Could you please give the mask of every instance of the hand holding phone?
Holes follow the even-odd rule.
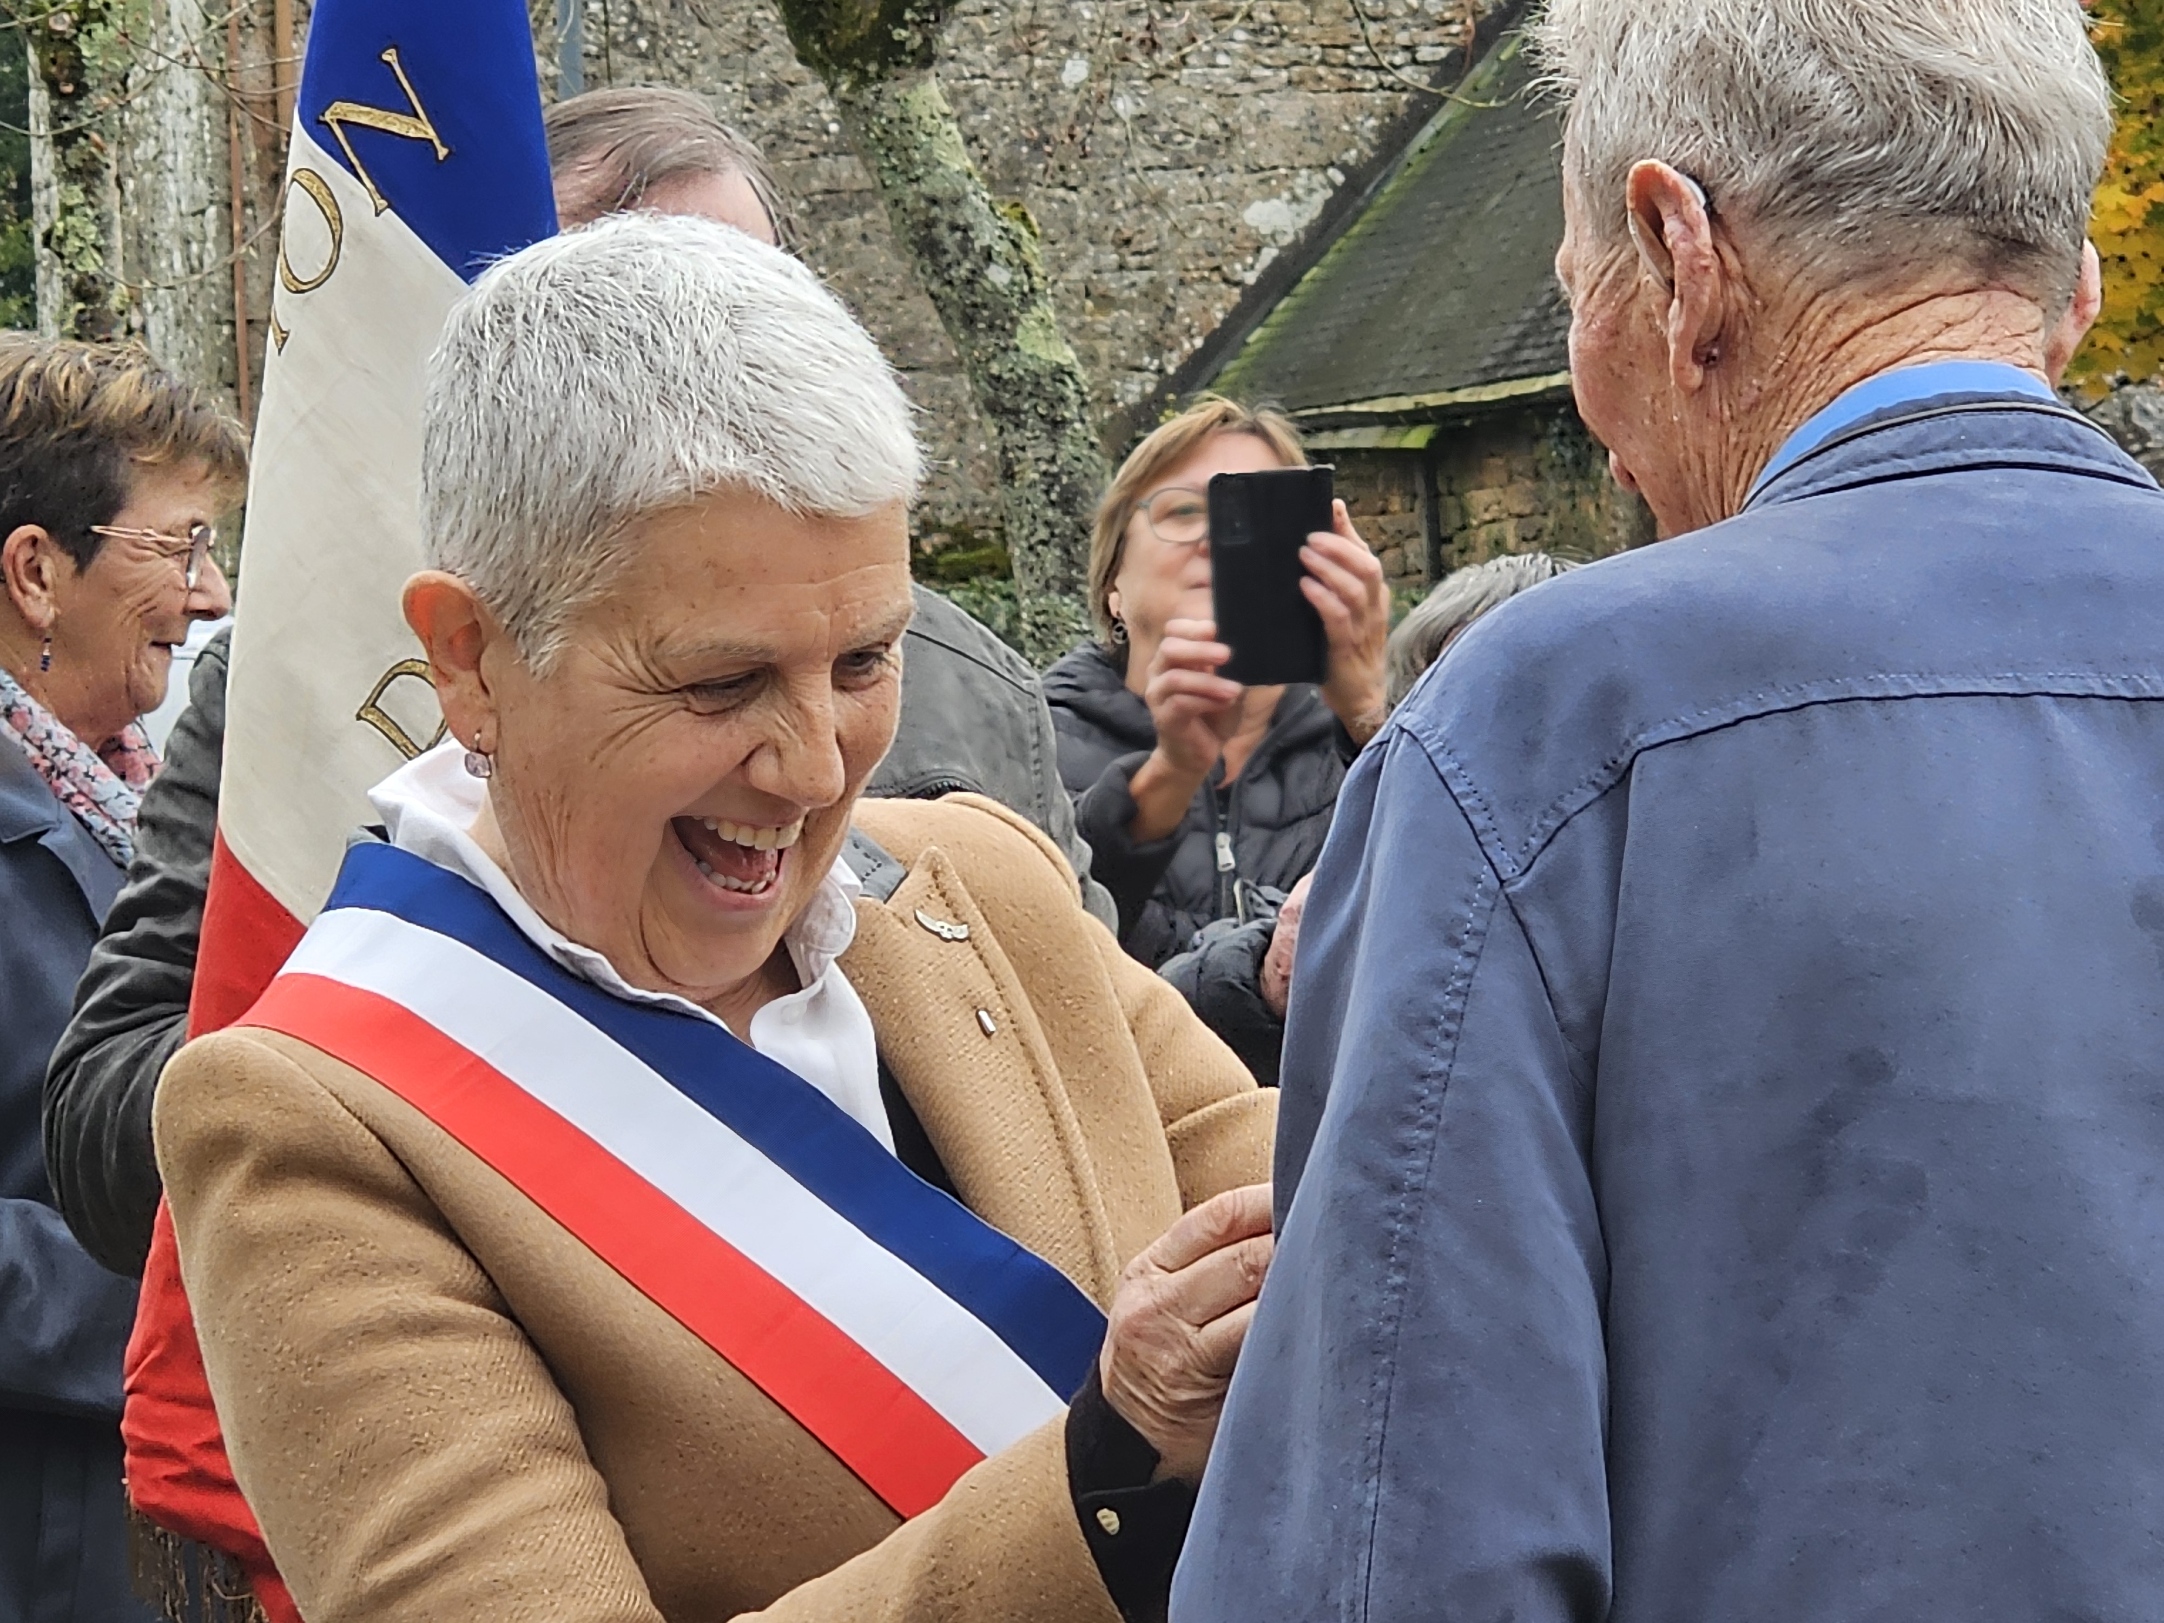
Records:
[[[1217,636],[1233,653],[1217,674],[1248,687],[1325,682],[1329,646],[1322,619],[1300,584],[1308,573],[1300,555],[1310,533],[1331,530],[1335,469],[1323,465],[1215,475],[1208,485],[1212,587]]]

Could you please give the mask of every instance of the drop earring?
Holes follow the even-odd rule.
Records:
[[[494,770],[492,756],[480,750],[470,749],[464,753],[464,768],[473,778],[485,780],[491,778]]]
[[[48,633],[43,639],[39,660],[39,669],[41,673],[49,673],[52,667],[52,638]]]

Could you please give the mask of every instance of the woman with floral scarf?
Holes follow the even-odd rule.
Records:
[[[150,1616],[128,1591],[119,1434],[122,1353],[133,1315],[134,1287],[84,1254],[54,1208],[42,1158],[38,1105],[49,1052],[68,1016],[74,987],[133,854],[137,808],[157,760],[137,721],[163,698],[174,653],[194,621],[227,613],[231,596],[211,551],[214,520],[240,497],[245,478],[246,434],[210,400],[130,346],[98,346],[0,335],[0,1616],[104,1623]]]

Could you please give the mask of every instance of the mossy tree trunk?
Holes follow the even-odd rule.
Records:
[[[240,405],[234,350],[234,217],[228,205],[235,147],[244,134],[250,109],[220,94],[219,73],[232,83],[234,65],[225,61],[216,10],[197,0],[134,0],[133,26],[141,43],[127,77],[123,104],[113,123],[124,161],[119,165],[120,248],[130,325],[162,363],[179,375]]]
[[[969,156],[960,127],[932,69],[937,34],[948,0],[780,0],[796,55],[826,82],[855,150],[872,173],[896,235],[961,355],[973,398],[991,433],[1001,475],[1004,538],[1013,563],[1024,650],[1042,667],[1087,633],[1086,572],[1089,519],[1107,473],[1079,361],[1062,334],[1052,305],[1035,223],[1022,205],[995,199]]]
[[[127,304],[118,276],[118,189],[111,121],[127,62],[121,5],[114,0],[67,0],[51,5],[33,1],[10,6],[10,16],[21,25],[30,52],[33,197],[40,329],[50,334],[93,340],[113,339],[124,331]]]

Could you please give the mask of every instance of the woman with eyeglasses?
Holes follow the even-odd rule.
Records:
[[[1302,883],[1318,857],[1347,765],[1385,718],[1385,660],[1390,604],[1380,564],[1337,503],[1334,530],[1309,537],[1304,591],[1323,619],[1330,653],[1322,686],[1244,687],[1216,673],[1231,651],[1214,636],[1206,488],[1214,475],[1305,465],[1299,435],[1283,415],[1210,396],[1152,432],[1126,459],[1099,505],[1093,532],[1089,589],[1098,638],[1080,645],[1045,674],[1045,690],[1060,736],[1060,766],[1098,877],[1118,903],[1121,943],[1133,957],[1165,972],[1264,1084],[1275,1084]]]
[[[75,986],[134,851],[136,809],[157,763],[137,721],[163,699],[174,654],[194,621],[226,614],[231,596],[211,552],[213,518],[239,498],[245,481],[246,433],[211,401],[133,347],[89,345],[0,335],[0,890],[0,1615],[94,1623],[151,1616],[130,1592],[121,1482],[121,1360],[136,1301],[134,1284],[99,1267],[71,1236],[52,1202],[38,1120],[48,1055],[68,1016]]]

